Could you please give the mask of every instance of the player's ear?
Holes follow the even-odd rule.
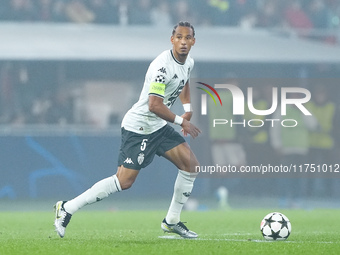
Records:
[[[173,45],[174,37],[175,36],[171,36],[170,40]]]
[[[195,37],[193,37],[192,46],[194,46],[196,41]]]

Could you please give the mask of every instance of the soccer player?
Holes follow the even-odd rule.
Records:
[[[194,138],[202,131],[190,122],[192,114],[190,99],[189,77],[194,65],[194,61],[189,55],[191,48],[195,43],[195,29],[189,22],[180,22],[173,28],[171,39],[172,49],[165,51],[152,61],[147,71],[143,88],[138,101],[132,107],[123,118],[121,132],[122,138],[118,161],[118,169],[116,174],[96,183],[88,190],[71,200],[67,201],[58,201],[55,205],[56,218],[54,224],[56,230],[60,237],[64,237],[65,229],[74,213],[86,205],[102,200],[111,194],[130,188],[134,182],[141,169],[145,167],[151,163],[155,155],[162,156],[174,164],[178,169],[178,174],[174,186],[173,197],[167,214],[160,226],[166,232],[175,233],[184,238],[195,238],[199,235],[189,230],[180,220],[180,214],[184,205],[191,193],[196,175],[195,168],[199,163],[185,140],[168,122],[180,125],[184,136],[189,135]],[[179,97],[183,105],[185,113],[181,116],[175,114],[169,109]]]

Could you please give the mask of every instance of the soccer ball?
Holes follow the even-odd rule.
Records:
[[[260,229],[263,236],[266,240],[286,240],[289,236],[291,232],[291,224],[289,220],[284,214],[277,212],[273,212],[266,215],[261,222],[261,224]]]

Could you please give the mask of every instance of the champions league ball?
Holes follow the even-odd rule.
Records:
[[[284,214],[277,212],[273,212],[266,215],[261,222],[261,224],[260,229],[263,236],[266,240],[272,240],[270,241],[279,240],[286,240],[289,236],[291,232],[291,224],[289,220]]]

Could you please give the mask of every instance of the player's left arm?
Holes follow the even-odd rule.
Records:
[[[190,120],[192,116],[192,112],[190,96],[190,90],[189,81],[187,81],[179,97],[183,105],[185,112],[181,117],[190,121]]]

